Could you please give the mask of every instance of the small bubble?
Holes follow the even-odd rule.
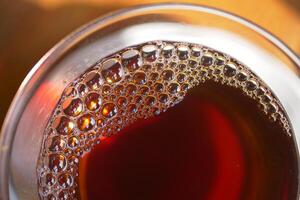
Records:
[[[182,73],[181,73],[177,75],[177,80],[179,83],[183,83],[184,82],[186,78],[184,74]]]
[[[116,94],[118,94],[119,95],[124,93],[124,86],[122,85],[117,85],[114,90]]]
[[[142,86],[140,89],[140,94],[145,95],[149,93],[149,88],[146,86]]]
[[[79,163],[79,158],[78,157],[74,155],[70,155],[68,158],[68,164],[71,165],[75,165]]]
[[[77,98],[75,99],[69,98],[65,100],[62,105],[62,108],[65,114],[71,116],[78,116],[83,110],[83,104],[81,100],[82,99]]]
[[[73,183],[73,179],[71,175],[67,173],[63,173],[65,174],[61,174],[58,178],[58,182],[61,188],[65,189],[71,187]]]
[[[119,97],[117,101],[118,106],[122,107],[126,106],[127,102],[127,99],[124,97]]]
[[[174,72],[171,70],[164,70],[162,73],[162,78],[167,81],[171,81],[174,77]]]
[[[80,156],[84,153],[83,152],[82,148],[78,147],[79,148],[76,148],[74,152],[76,154],[74,155]]]
[[[208,53],[204,54],[201,58],[201,64],[206,67],[208,67],[212,65],[213,63],[213,58],[212,54]]]
[[[65,148],[65,145],[66,143],[61,136],[55,136],[51,138],[47,141],[49,149],[49,150],[54,152],[61,151]]]
[[[172,94],[174,94],[180,91],[180,87],[178,83],[171,83],[169,86],[168,91]]]
[[[143,98],[140,96],[136,96],[134,99],[135,103],[139,104],[140,103],[141,103]]]
[[[177,47],[177,53],[178,57],[180,60],[184,60],[188,59],[189,55],[189,49],[188,47],[184,45],[181,45]]]
[[[256,94],[259,96],[264,95],[266,93],[266,89],[262,87],[260,87],[256,90]]]
[[[136,113],[137,112],[137,108],[135,104],[129,104],[127,109],[129,113]]]
[[[268,94],[266,94],[261,97],[262,101],[267,103],[272,101],[272,97]]]
[[[188,63],[189,67],[194,68],[198,65],[198,62],[194,60],[189,60]]]
[[[77,120],[77,125],[80,130],[83,131],[87,131],[92,129],[96,124],[96,123],[93,117],[89,114],[86,114],[82,116]]]
[[[231,63],[229,63],[225,65],[223,69],[223,72],[225,76],[229,77],[233,77],[236,73],[236,68],[235,64]]]
[[[256,89],[258,85],[256,81],[252,79],[253,80],[250,80],[246,82],[246,86],[247,90],[252,91]]]
[[[89,94],[88,94],[85,100],[85,102],[87,106],[88,109],[92,111],[93,111],[97,110],[100,106],[102,102],[102,99],[101,99],[99,94],[95,93],[91,93]]]
[[[215,61],[215,65],[220,66],[224,65],[226,60],[224,60],[226,59],[220,56],[218,56]]]
[[[155,102],[156,98],[155,100],[155,97],[151,96],[147,96],[149,97],[146,97],[145,102],[147,106],[153,106]]]
[[[104,78],[106,81],[107,82],[111,84],[111,83],[115,83],[121,80],[124,75],[124,71],[121,65],[117,59],[113,58],[108,60],[107,60],[102,63],[103,67],[101,73]]]
[[[77,147],[79,145],[79,141],[77,137],[75,136],[73,136],[69,138],[68,141],[68,146],[72,148]]]
[[[115,104],[111,103],[107,103],[102,107],[102,111],[101,112],[104,117],[109,118],[110,118],[116,115],[117,113],[117,106],[116,108]]]
[[[69,199],[69,195],[68,192],[64,191],[61,191],[58,195],[58,200],[68,200]]]
[[[56,198],[53,194],[49,194],[47,197],[47,200],[56,200]]]
[[[161,83],[156,83],[154,86],[155,91],[158,92],[162,92],[164,89],[164,85]]]
[[[157,47],[154,45],[146,45],[142,47],[142,55],[147,61],[152,62],[156,60],[157,56]]]
[[[48,173],[45,178],[45,184],[50,187],[54,185],[56,183],[56,179],[54,175],[50,173]]]
[[[243,82],[247,80],[248,76],[248,74],[244,71],[240,71],[236,76],[239,81]]]
[[[173,45],[169,44],[168,44],[162,48],[162,55],[166,58],[170,58],[172,55],[175,48]]]
[[[96,90],[100,88],[100,87],[103,83],[103,81],[98,73],[93,71],[94,72],[90,72],[85,78],[85,82],[88,87],[94,90]]]
[[[185,83],[184,82],[181,86],[181,90],[183,91],[187,91],[189,88],[189,84]]]
[[[68,87],[65,91],[65,95],[68,96],[75,96],[76,95],[76,91],[74,87]]]
[[[54,172],[59,172],[65,169],[66,165],[66,160],[64,156],[60,154],[50,154],[49,159],[49,169]]]
[[[127,68],[129,71],[133,71],[137,70],[140,66],[141,65],[141,61],[139,53],[139,51],[131,49],[122,53],[122,62],[123,66]]]
[[[167,103],[168,99],[168,95],[166,94],[163,94],[159,95],[159,101],[162,103]]]
[[[146,83],[146,74],[143,72],[139,72],[135,73],[133,77],[134,83],[141,85]]]
[[[274,102],[272,102],[268,104],[267,109],[268,113],[273,113],[277,112],[278,107],[277,106]]]
[[[195,57],[199,57],[201,54],[201,49],[199,47],[195,46],[194,46],[191,48],[192,52],[192,56]]]
[[[73,131],[75,125],[74,124],[70,119],[64,116],[63,116],[56,118],[53,124],[53,125],[58,133],[64,135],[71,134]]]
[[[80,84],[77,89],[80,95],[83,96],[86,94],[87,94],[88,90],[87,86],[84,84]]]
[[[159,77],[159,74],[155,72],[153,73],[151,73],[150,76],[150,80],[155,81],[157,81]]]
[[[128,84],[126,88],[127,93],[128,95],[132,95],[136,93],[137,89],[137,87],[133,84]]]
[[[149,72],[151,70],[152,66],[153,65],[148,64],[144,64],[141,69],[146,72]]]

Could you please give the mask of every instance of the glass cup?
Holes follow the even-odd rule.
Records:
[[[294,53],[282,42],[267,31],[251,22],[227,12],[208,7],[185,4],[155,4],[157,5],[140,6],[121,10],[95,20],[75,31],[61,41],[42,57],[25,78],[16,95],[11,105],[2,128],[0,139],[0,199],[39,199],[38,192],[37,163],[42,143],[43,134],[48,121],[65,87],[73,80],[101,59],[125,47],[156,40],[179,41],[201,44],[224,52],[241,61],[262,79],[272,90],[282,104],[292,125],[295,144],[292,148],[298,149],[300,140],[300,89],[300,58]]]

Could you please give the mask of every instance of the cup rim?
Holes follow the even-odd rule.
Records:
[[[160,9],[170,10],[175,9],[190,10],[212,14],[234,21],[258,33],[276,46],[300,69],[300,57],[288,47],[285,43],[268,31],[255,23],[237,15],[217,8],[195,4],[179,3],[159,3],[157,4],[147,4],[121,9],[100,17],[80,27],[76,30],[68,35],[59,42],[46,53],[33,67],[22,82],[8,110],[0,132],[0,199],[9,199],[9,162],[12,149],[12,144],[14,139],[16,128],[15,124],[17,124],[27,103],[28,103],[30,97],[43,77],[49,70],[54,63],[66,52],[88,35],[98,30],[105,24],[109,23],[115,19],[131,13],[135,13]]]

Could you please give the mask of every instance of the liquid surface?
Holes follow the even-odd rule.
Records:
[[[41,199],[97,199],[96,186],[103,184],[111,189],[101,195],[108,195],[106,199],[137,199],[125,188],[135,183],[144,199],[175,198],[185,195],[192,195],[187,199],[220,199],[223,191],[229,191],[233,199],[245,198],[244,195],[258,199],[295,199],[298,186],[295,147],[291,136],[292,130],[281,104],[263,82],[241,63],[227,55],[203,46],[193,44],[156,41],[127,48],[100,61],[71,83],[65,90],[46,128],[37,171],[39,179],[39,192]],[[160,141],[154,151],[148,151],[152,148],[145,138],[149,137],[149,130],[153,130],[156,136],[148,140]],[[124,155],[110,155],[110,148],[118,150],[119,145],[115,146],[109,141],[120,141],[120,147],[124,149]],[[162,153],[157,157],[161,160],[146,159],[148,154],[153,156],[167,147],[167,154]],[[144,155],[129,151],[142,145],[144,141]],[[122,168],[123,163],[133,171],[116,172],[113,166]],[[154,182],[159,182],[163,190],[151,192]],[[273,183],[273,188],[277,188],[273,197],[266,184]],[[143,171],[149,162],[154,164],[153,171]],[[112,169],[107,169],[100,164],[112,162]],[[142,182],[149,182],[149,187],[134,181],[140,178]],[[226,152],[221,151],[222,147],[231,151],[227,160]],[[229,165],[218,165],[221,159]],[[142,161],[141,168],[133,166]],[[96,173],[95,168],[98,164],[101,170]],[[134,176],[135,169],[142,176]],[[106,177],[109,184],[101,182]],[[225,185],[233,187],[230,189],[223,189]],[[91,153],[87,154],[96,145],[98,146]],[[124,178],[115,177],[115,172]],[[129,135],[133,141],[126,141]],[[264,182],[271,177],[272,182]],[[119,163],[118,157],[125,161]],[[122,184],[127,186],[121,191]],[[108,175],[101,178],[101,173]],[[141,144],[133,143],[138,140]],[[170,154],[170,161],[166,158]],[[181,152],[175,153],[178,148]],[[208,168],[209,172],[201,167]],[[250,143],[256,140],[260,142]],[[130,148],[125,149],[130,144]],[[262,163],[257,165],[252,163]]]
[[[296,199],[297,187],[297,166],[296,153],[291,147],[293,143],[292,139],[283,134],[280,127],[274,123],[270,123],[268,118],[259,111],[255,102],[241,94],[235,89],[222,86],[212,83],[207,83],[204,87],[193,88],[181,103],[156,117],[135,123],[126,128],[117,135],[107,138],[81,159],[80,164],[79,177],[82,199],[103,199],[116,200],[143,199],[148,200],[179,199],[189,199],[193,200],[206,199],[255,199],[259,200]]]

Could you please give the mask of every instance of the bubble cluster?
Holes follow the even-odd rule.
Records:
[[[145,119],[161,113],[183,100],[188,90],[209,80],[240,89],[242,93],[255,100],[263,112],[275,123],[279,123],[287,134],[291,134],[291,129],[282,106],[267,86],[243,64],[227,55],[207,47],[195,44],[176,42],[155,41],[126,48],[108,57],[102,59],[87,71],[71,83],[64,91],[52,117],[49,121],[44,134],[43,144],[37,168],[40,199],[79,199],[78,178],[78,173],[79,158],[100,142],[101,138],[116,134],[123,128],[139,119]]]

